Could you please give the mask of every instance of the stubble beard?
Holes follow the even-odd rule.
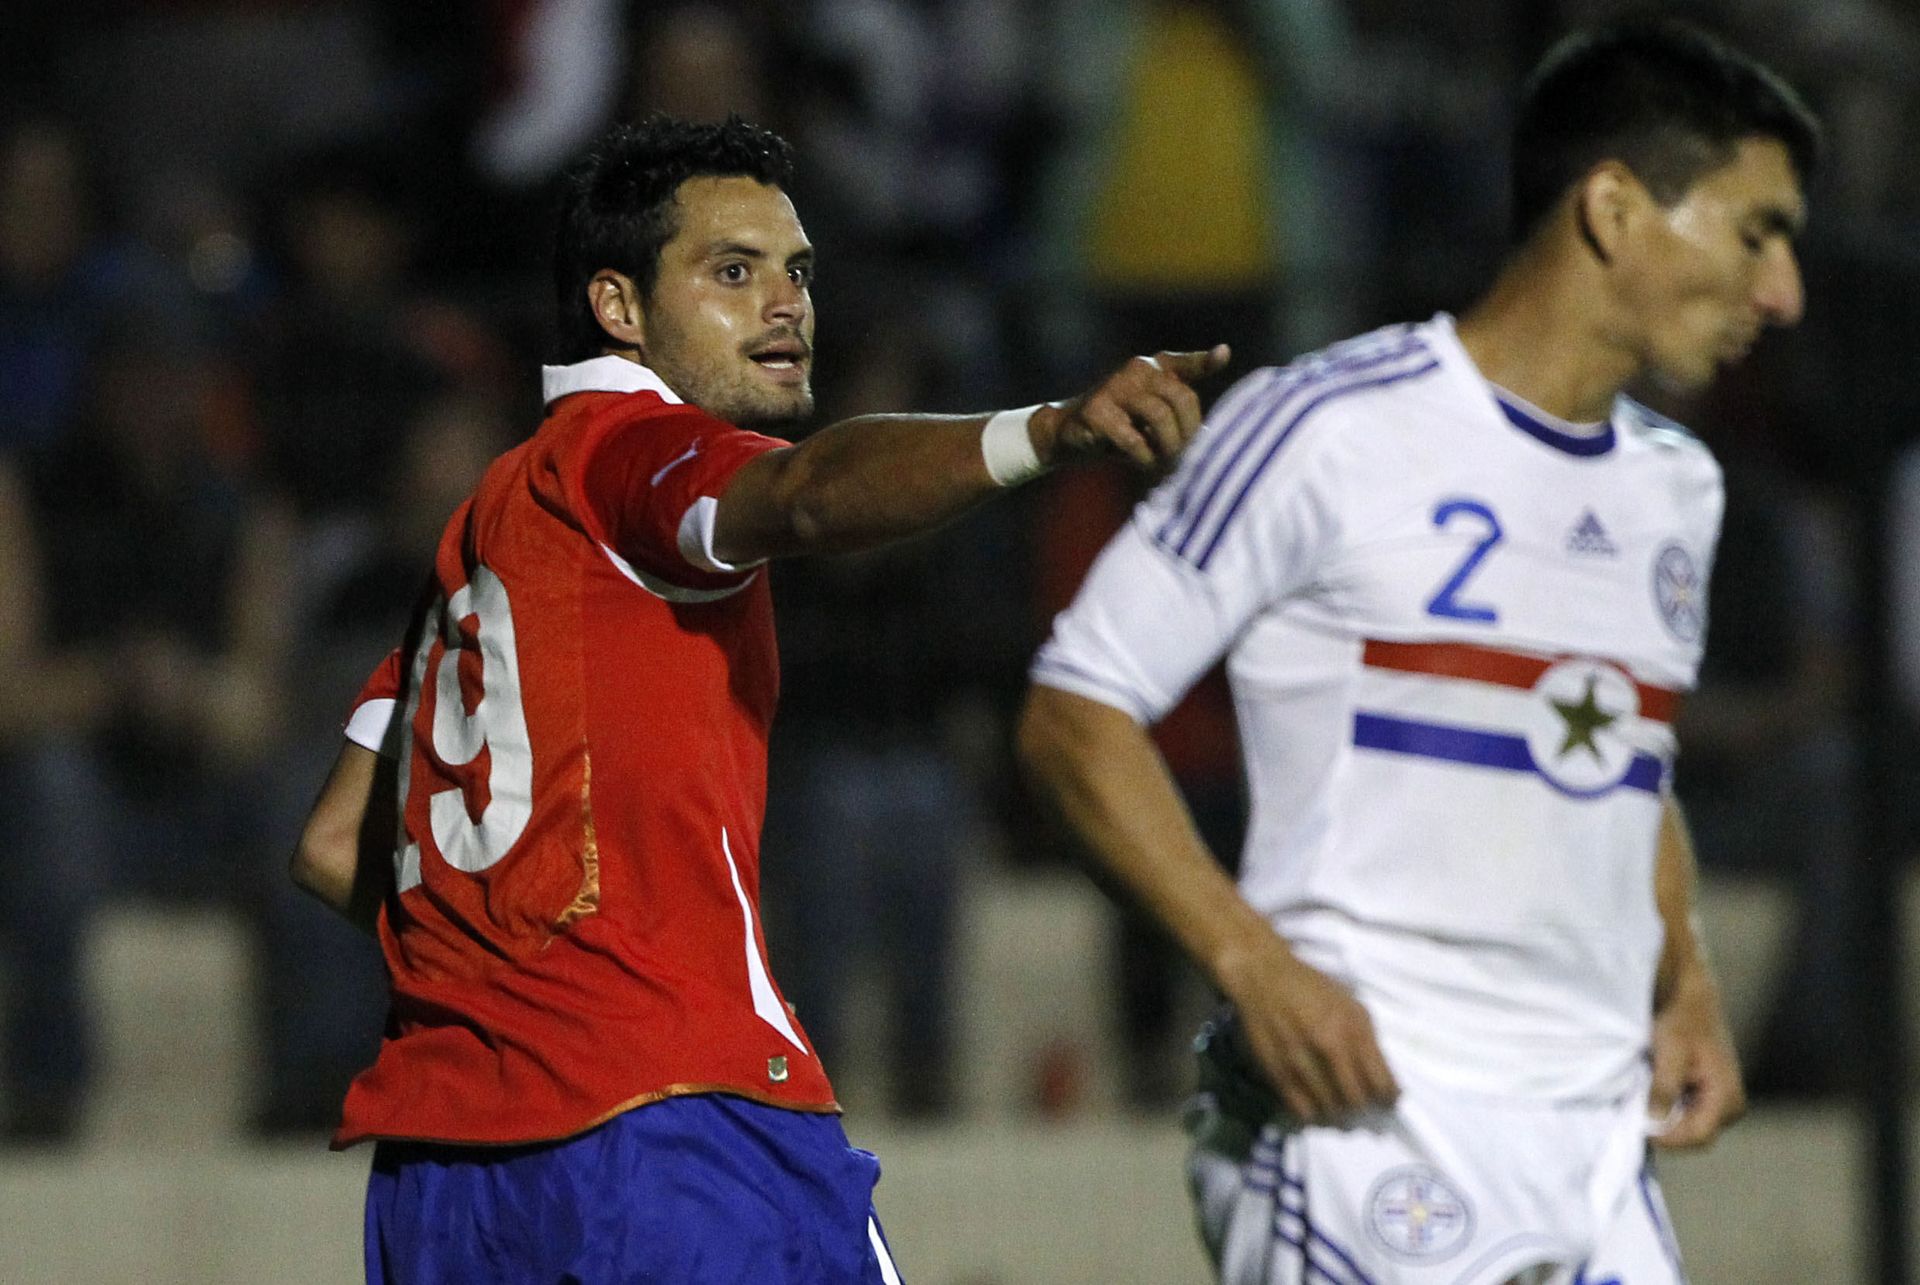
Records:
[[[757,430],[781,430],[805,421],[813,412],[814,400],[809,383],[786,393],[769,393],[756,389],[743,390],[738,402],[726,413],[715,412],[720,417],[739,427]]]
[[[656,354],[651,368],[686,402],[737,427],[756,429],[777,429],[800,423],[813,414],[814,400],[809,381],[792,390],[756,386],[755,376],[750,372],[725,369],[717,364],[689,369]]]

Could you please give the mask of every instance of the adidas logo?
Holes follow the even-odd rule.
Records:
[[[1588,509],[1569,533],[1566,540],[1566,548],[1569,553],[1581,555],[1611,557],[1617,555],[1618,550],[1595,513]]]

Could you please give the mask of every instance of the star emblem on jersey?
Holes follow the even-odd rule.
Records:
[[[1605,557],[1617,557],[1618,549],[1595,512],[1588,508],[1566,537],[1566,548],[1569,553],[1577,555]]]
[[[1532,765],[1552,788],[1577,797],[1598,797],[1620,785],[1633,767],[1637,749],[1628,733],[1640,711],[1640,690],[1632,677],[1619,666],[1596,657],[1570,657],[1552,664],[1533,685],[1534,702],[1525,722],[1526,745]]]
[[[1566,723],[1566,734],[1557,756],[1563,758],[1577,749],[1585,749],[1598,762],[1605,758],[1595,738],[1597,733],[1611,726],[1619,715],[1606,712],[1596,702],[1597,674],[1589,674],[1582,700],[1577,703],[1555,700],[1549,701]]]
[[[1397,1257],[1425,1262],[1439,1262],[1459,1251],[1469,1241],[1473,1227],[1473,1213],[1463,1194],[1438,1172],[1422,1166],[1408,1166],[1387,1172],[1375,1184],[1367,1199],[1367,1224],[1376,1243]]]

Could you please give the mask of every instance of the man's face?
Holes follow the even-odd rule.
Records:
[[[1700,178],[1675,205],[1652,208],[1636,241],[1628,275],[1628,295],[1638,328],[1644,363],[1650,375],[1680,391],[1696,391],[1710,382],[1720,367],[1741,360],[1765,327],[1795,325],[1804,310],[1803,286],[1793,243],[1805,220],[1804,201],[1787,149],[1775,139],[1755,138],[1742,141],[1732,161]]]
[[[680,227],[661,251],[656,284],[643,303],[645,331],[642,359],[683,399],[735,425],[768,427],[790,423],[811,414],[813,402],[810,380],[814,319],[810,295],[813,253],[789,198],[779,189],[745,177],[698,177],[685,181],[676,192]]]

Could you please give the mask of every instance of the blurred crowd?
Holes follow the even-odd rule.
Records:
[[[399,637],[441,525],[488,460],[532,429],[549,302],[547,204],[559,168],[607,124],[657,109],[700,119],[736,112],[788,135],[801,152],[795,200],[819,252],[819,422],[873,409],[979,410],[1061,396],[1131,352],[1232,342],[1240,372],[1366,327],[1463,306],[1486,280],[1504,240],[1503,122],[1519,76],[1558,33],[1625,8],[1598,0],[706,0],[495,0],[461,6],[329,0],[21,0],[0,13],[0,809],[8,834],[0,893],[0,1143],[59,1143],[83,1123],[94,1039],[82,965],[92,917],[118,898],[228,906],[253,933],[262,1072],[253,1124],[263,1134],[323,1130],[381,1028],[382,982],[374,946],[291,891],[285,861],[358,683]],[[1904,454],[1920,411],[1910,347],[1920,325],[1920,22],[1908,2],[1724,0],[1659,8],[1695,15],[1779,67],[1807,93],[1832,132],[1805,245],[1810,314],[1694,405],[1663,404],[1715,446],[1730,487],[1706,675],[1685,716],[1681,785],[1708,869],[1777,879],[1796,894],[1795,937],[1750,1068],[1761,1093],[1844,1089],[1842,935],[1860,820],[1857,711],[1920,691],[1920,555],[1920,466]],[[887,1107],[923,1119],[954,1108],[952,957],[963,886],[983,867],[1069,862],[1010,776],[1004,735],[1033,646],[1133,497],[1122,481],[1079,473],[1055,478],[939,537],[866,556],[778,568],[784,680],[763,880],[775,968],[832,1066],[855,984],[883,992]],[[1112,1022],[1129,1051],[1128,1102],[1154,1110],[1179,1093],[1186,976],[1156,935],[1125,916],[1111,951]],[[1239,780],[1229,704],[1212,680],[1163,728],[1162,746],[1222,857],[1238,844]],[[1863,661],[1867,620],[1894,630],[1889,667]]]

